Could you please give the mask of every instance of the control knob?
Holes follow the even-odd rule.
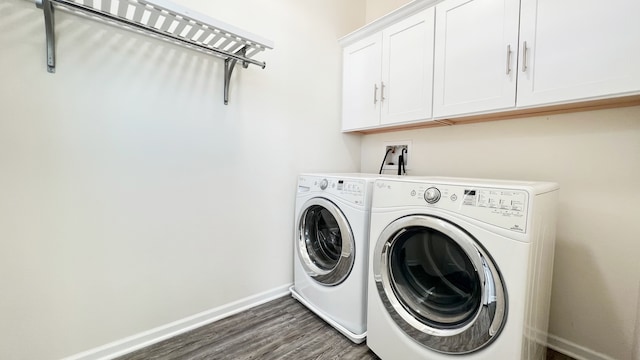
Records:
[[[434,187],[430,187],[425,191],[424,196],[425,201],[430,204],[434,204],[439,201],[441,197],[441,193],[438,189]]]
[[[325,190],[328,186],[328,180],[326,179],[322,179],[320,183],[320,185],[319,185],[321,190]]]

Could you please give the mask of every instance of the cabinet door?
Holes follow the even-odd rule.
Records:
[[[343,53],[343,80],[342,127],[343,131],[367,128],[379,125],[381,100],[380,99],[381,53],[381,34],[378,33],[344,48]]]
[[[448,0],[436,5],[436,30],[434,76],[434,117],[438,117],[502,109],[515,106],[516,74],[515,70],[518,39],[519,0]]]
[[[389,27],[382,32],[382,80],[381,85],[383,98],[381,113],[381,124],[387,124],[427,119],[431,117],[432,105],[433,57],[435,12],[434,8],[429,8]]]
[[[640,91],[640,0],[611,0],[606,2],[575,0],[522,0],[519,71],[518,80],[518,106],[529,106],[563,102]]]

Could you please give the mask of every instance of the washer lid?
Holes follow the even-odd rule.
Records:
[[[303,205],[303,209],[298,220],[296,239],[296,249],[302,265],[308,275],[321,284],[329,286],[336,286],[345,280],[351,271],[355,258],[355,246],[354,237],[346,217],[334,203],[324,198],[318,197],[309,200]]]
[[[476,351],[488,345],[498,336],[506,321],[507,297],[502,278],[492,259],[472,236],[454,224],[436,217],[425,215],[411,215],[397,219],[384,229],[377,241],[372,263],[376,288],[384,306],[396,324],[409,336],[427,348],[447,354],[462,354]]]

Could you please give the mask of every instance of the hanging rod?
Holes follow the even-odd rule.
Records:
[[[225,59],[224,94],[224,101],[227,105],[230,78],[235,65],[239,60],[245,69],[251,64],[264,68],[267,63],[250,58],[267,49],[273,49],[273,42],[188,9],[166,0],[36,0],[36,7],[43,9],[45,21],[47,60],[47,68],[50,73],[55,73],[55,58],[54,7],[106,21],[113,24],[159,37],[165,40]]]

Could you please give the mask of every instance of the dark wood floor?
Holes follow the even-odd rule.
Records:
[[[336,359],[355,360],[380,359],[364,345],[354,344],[291,297],[287,296],[256,307],[241,313],[202,327],[131,353],[116,360],[177,359],[182,360],[212,359],[257,360],[295,359],[299,360],[312,359],[321,360]],[[546,360],[572,360],[570,358],[550,350]]]

